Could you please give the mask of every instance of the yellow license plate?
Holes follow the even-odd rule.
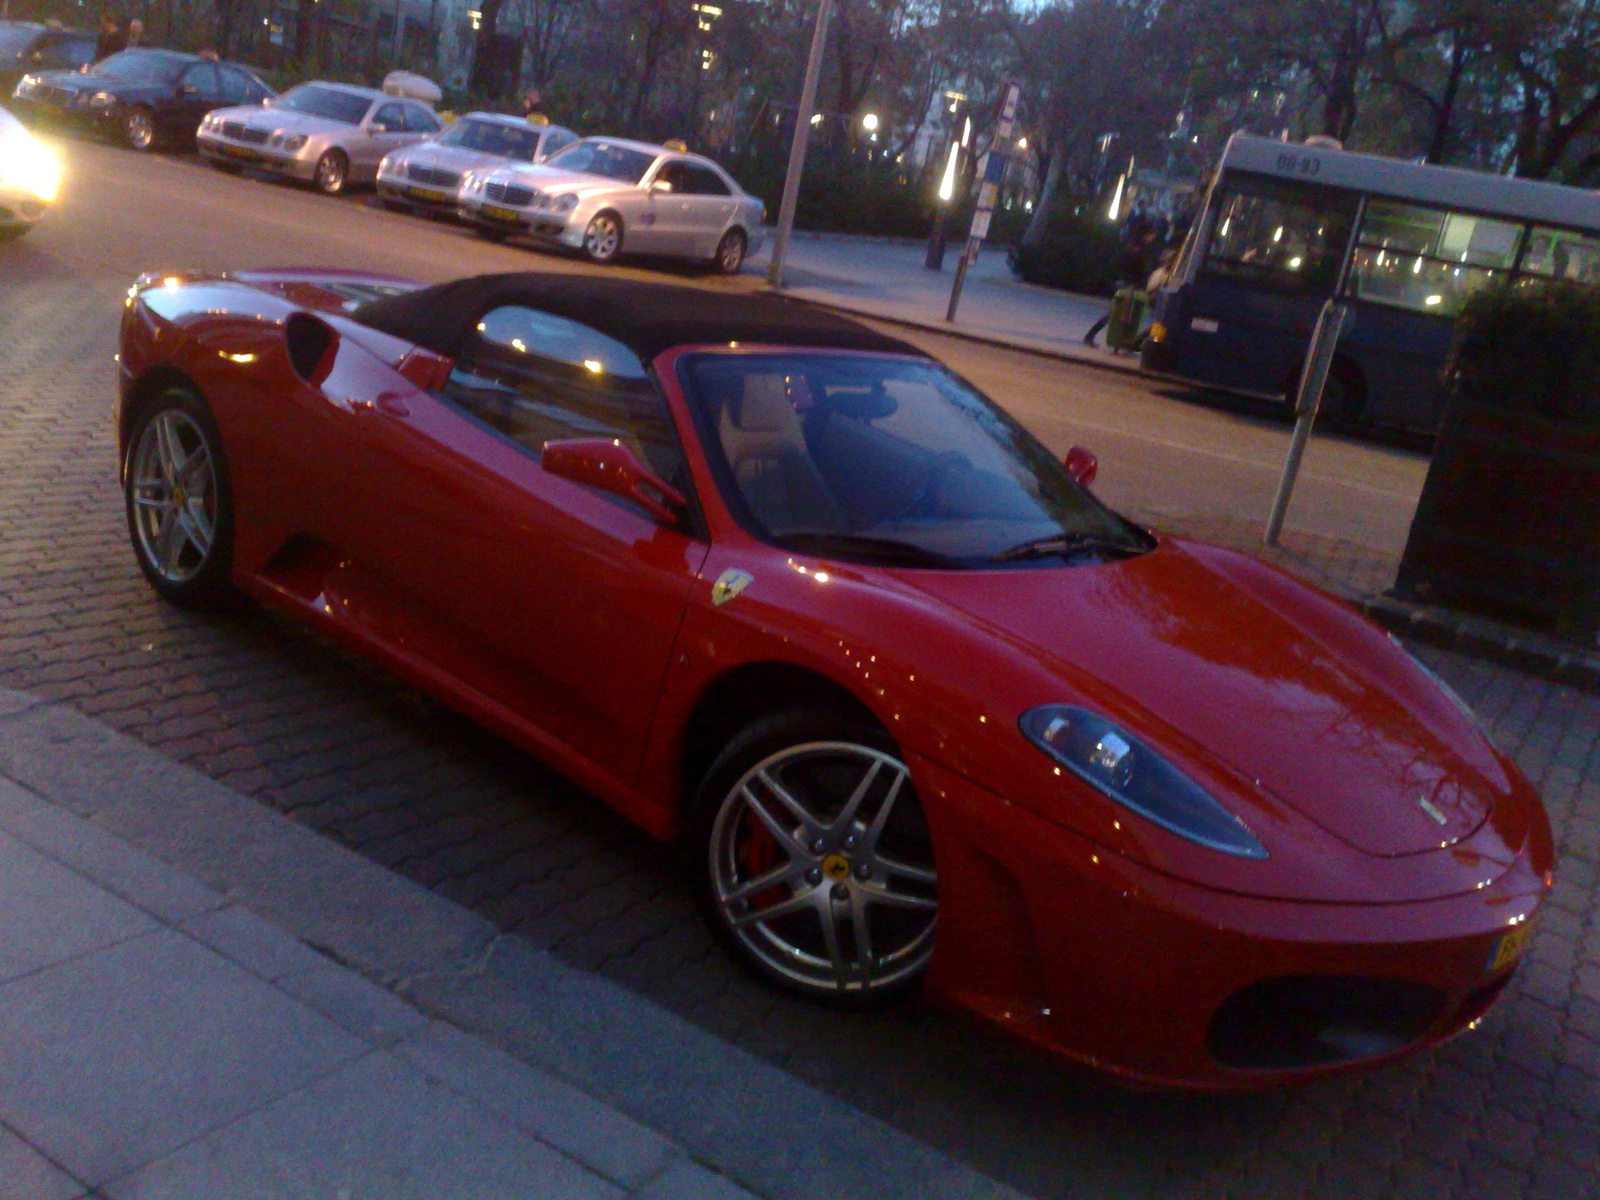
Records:
[[[1526,950],[1532,936],[1532,925],[1527,921],[1501,936],[1494,946],[1487,969],[1491,973],[1497,972],[1514,964]]]
[[[409,195],[416,199],[438,203],[449,203],[454,201],[454,195],[441,190],[421,187],[409,187],[408,191]]]
[[[481,210],[483,215],[493,219],[509,221],[519,221],[522,215],[516,210],[490,204],[484,204]]]
[[[254,159],[260,157],[256,151],[226,143],[222,143],[221,148],[226,154],[241,158]]]

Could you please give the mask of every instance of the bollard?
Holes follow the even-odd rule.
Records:
[[[1277,546],[1291,495],[1300,469],[1301,461],[1319,409],[1335,350],[1349,315],[1349,309],[1330,300],[1325,303],[1314,329],[1297,393],[1296,407],[1297,419],[1281,478],[1268,518],[1264,539],[1266,546]]]

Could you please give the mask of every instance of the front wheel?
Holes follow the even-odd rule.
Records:
[[[729,275],[737,274],[741,269],[747,250],[747,240],[744,233],[737,229],[730,229],[722,237],[715,252],[714,263],[718,272]]]
[[[597,263],[608,263],[614,260],[620,252],[623,238],[623,228],[620,218],[611,212],[602,212],[592,219],[586,229],[583,242],[583,250],[590,260]]]
[[[139,151],[146,151],[154,146],[156,139],[154,115],[152,110],[144,106],[137,106],[123,117],[122,130],[123,140],[129,148]]]
[[[860,1004],[884,999],[916,984],[932,956],[938,901],[931,839],[908,769],[882,731],[831,710],[799,710],[759,720],[738,735],[713,765],[697,793],[691,815],[696,882],[711,932],[739,958],[767,980],[817,1000]]]
[[[342,151],[333,149],[325,152],[318,160],[314,169],[313,184],[318,191],[330,196],[340,194],[346,185],[349,165],[346,157]]]
[[[219,607],[232,593],[230,577],[233,531],[233,510],[228,465],[214,420],[201,397],[184,388],[167,389],[139,412],[131,428],[124,474],[125,510],[138,565],[156,591],[170,602],[187,607],[202,608]]]

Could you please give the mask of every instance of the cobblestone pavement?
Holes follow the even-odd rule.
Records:
[[[1344,1200],[1348,1196],[1600,1199],[1600,699],[1440,652],[1425,655],[1458,688],[1545,794],[1562,851],[1557,890],[1525,968],[1480,1032],[1391,1068],[1294,1093],[1225,1098],[1140,1097],[1044,1062],[914,1003],[876,1014],[840,1014],[792,1002],[743,977],[712,945],[693,912],[676,857],[525,756],[297,629],[257,611],[204,619],[160,605],[139,579],[124,539],[109,418],[114,330],[127,271],[90,274],[20,243],[0,257],[0,684],[60,699],[474,909],[577,966],[597,971],[992,1175],[1039,1196]],[[1352,546],[1292,535],[1279,559],[1332,587],[1373,588],[1392,567]],[[1254,528],[1213,519],[1191,524],[1213,539],[1250,543]]]

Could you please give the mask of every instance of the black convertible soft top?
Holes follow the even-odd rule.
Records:
[[[471,277],[367,302],[350,314],[360,323],[454,358],[485,313],[500,306],[521,305],[581,322],[631,348],[645,363],[662,351],[678,345],[742,342],[926,355],[909,344],[875,332],[854,321],[797,303],[770,297],[584,275],[524,272]]]

